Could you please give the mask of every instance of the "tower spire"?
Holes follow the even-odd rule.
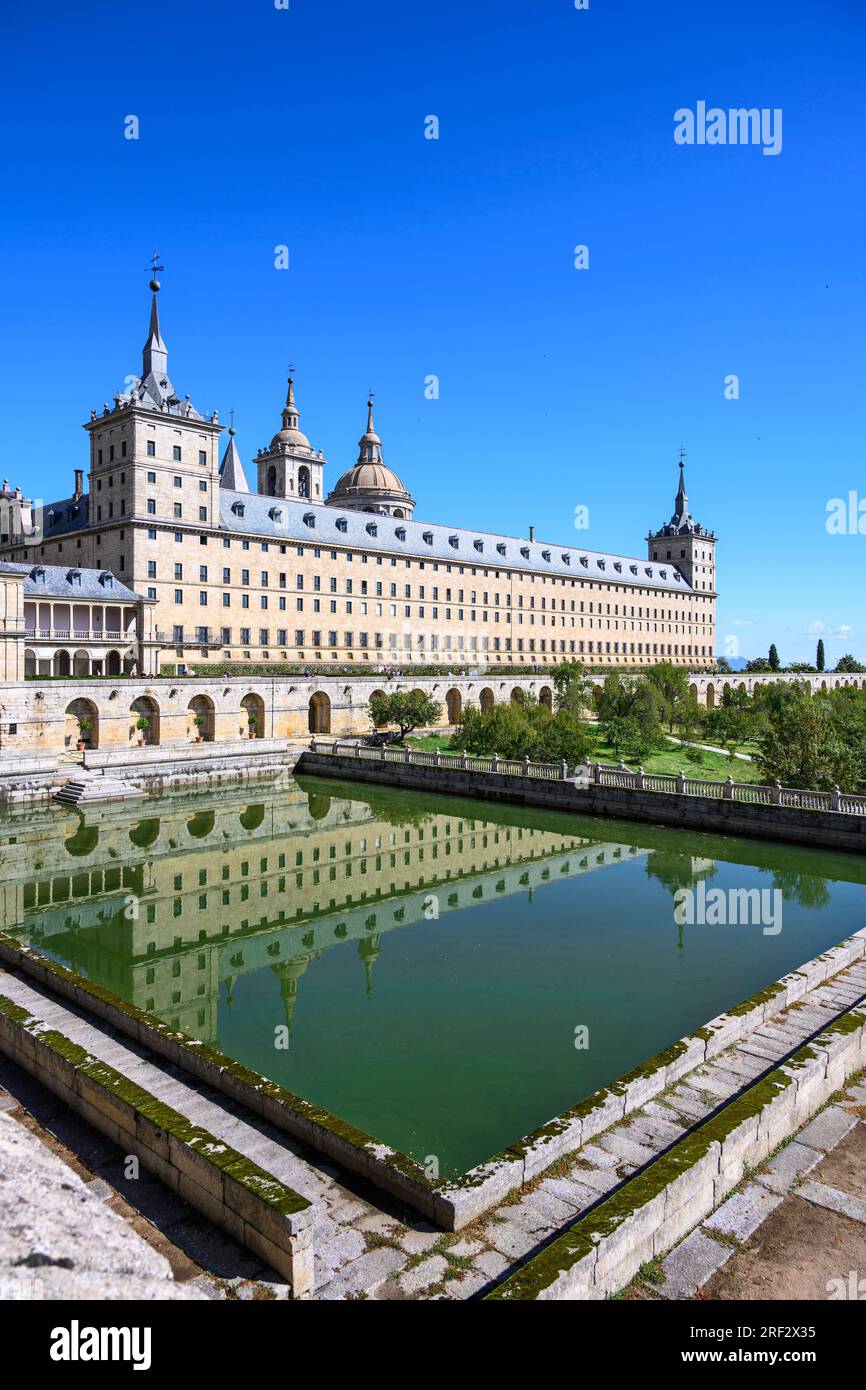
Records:
[[[150,287],[152,294],[152,298],[148,339],[144,345],[142,357],[142,380],[153,374],[159,382],[167,373],[167,350],[161,335],[157,297],[161,287],[155,276],[157,270],[163,270],[162,266],[157,264],[159,256],[154,252],[152,259]]]
[[[689,507],[684,474],[684,466],[686,454],[685,448],[681,447],[679,453],[679,478],[672,523],[679,526],[690,522]]]
[[[367,410],[368,408],[367,428],[359,443],[360,449],[358,461],[360,464],[367,463],[382,463],[381,439],[375,431],[373,415],[373,394],[372,390],[368,393]]]

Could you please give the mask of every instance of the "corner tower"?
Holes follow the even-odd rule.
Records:
[[[649,560],[659,562],[670,561],[683,575],[694,591],[716,596],[715,533],[707,530],[691,516],[684,475],[685,450],[680,450],[678,487],[672,518],[656,532],[650,531],[647,539]]]

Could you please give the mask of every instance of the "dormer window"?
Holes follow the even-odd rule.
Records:
[[[56,514],[53,507],[48,509],[47,516],[48,524],[51,528],[55,523]]]
[[[520,553],[522,557],[528,560],[530,557],[530,551],[528,546],[520,548]]]
[[[270,507],[268,514],[270,519],[276,522],[280,521],[282,517],[282,509],[275,507]]]
[[[497,552],[504,557],[506,554],[506,545],[503,543],[497,543],[496,548]]]
[[[434,537],[432,531],[425,531],[422,536],[422,540],[428,545],[432,545]]]
[[[378,527],[377,523],[373,522],[366,523],[366,531],[372,536],[376,537],[378,534]]]
[[[622,573],[622,563],[616,560],[613,567],[618,573]]]
[[[74,569],[67,572],[67,582],[74,586],[81,587],[81,571],[77,569]]]
[[[401,527],[396,528],[395,533],[396,538],[401,541],[405,541],[407,533],[406,532],[406,528],[401,526]]]
[[[337,529],[346,534],[348,527],[348,523],[346,517],[338,517],[335,523]]]
[[[546,561],[546,562],[550,562],[551,558],[551,553],[549,549],[547,549],[542,551],[542,559]]]
[[[604,570],[606,569],[606,561],[602,558],[597,561],[597,565],[599,569]]]
[[[588,557],[584,556],[580,556],[579,559],[580,563],[584,568],[588,568],[589,560],[588,562]]]
[[[29,576],[36,582],[44,584],[46,581],[46,571],[44,567],[39,566],[32,569]]]
[[[316,522],[315,514],[311,512],[306,512],[303,517],[303,521],[306,526],[310,528],[315,528]]]
[[[99,580],[100,584],[107,588],[113,588],[114,579],[113,574],[109,571],[102,571],[99,575]]]
[[[660,569],[659,573],[662,579],[667,579],[667,569]]]
[[[638,573],[638,566],[635,564],[631,564],[629,567],[631,573],[636,576]]]
[[[569,553],[563,553],[561,557],[563,563],[570,566],[571,557]]]
[[[483,540],[477,538],[473,543],[476,550],[483,553],[484,545]]]
[[[245,504],[238,501],[232,504],[232,512],[237,516],[242,518],[245,514]]]
[[[451,546],[456,549],[459,545],[459,537],[456,535],[451,535],[448,539]]]
[[[645,573],[648,577],[652,578],[653,574],[652,568],[646,565],[645,569]]]

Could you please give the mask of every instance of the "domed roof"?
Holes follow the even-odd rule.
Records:
[[[408,494],[401,480],[392,470],[382,463],[365,463],[356,464],[340,477],[333,490],[332,496],[336,497],[350,491],[374,492],[379,493],[385,492],[398,494],[405,498]]]

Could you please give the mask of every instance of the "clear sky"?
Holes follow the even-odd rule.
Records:
[[[417,518],[487,528],[643,556],[647,530],[671,516],[679,446],[687,447],[687,484],[695,516],[719,535],[719,639],[738,638],[743,656],[763,654],[774,639],[784,660],[813,658],[816,634],[826,638],[828,662],[849,649],[866,659],[863,582],[866,535],[828,536],[827,501],[866,491],[864,460],[864,220],[866,0],[734,0],[713,4],[633,0],[485,0],[312,0],[176,3],[51,3],[5,10],[3,288],[4,475],[45,499],[69,495],[73,468],[87,465],[83,422],[138,369],[149,313],[146,264],[155,245],[163,262],[161,310],[173,384],[202,411],[235,409],[240,451],[246,462],[278,427],[288,361],[295,362],[301,426],[329,460],[328,485],[355,459],[371,385],[385,459],[417,497]],[[675,111],[698,105],[782,109],[782,147],[675,144]],[[589,507],[590,530],[574,531],[575,507]],[[575,270],[574,246],[589,247],[589,269]],[[289,270],[274,268],[277,246],[289,247]],[[727,376],[739,377],[739,400],[724,398]],[[439,140],[423,138],[429,115],[439,117]],[[440,378],[439,400],[424,398],[429,375]],[[139,139],[124,138],[129,115],[139,118]]]

